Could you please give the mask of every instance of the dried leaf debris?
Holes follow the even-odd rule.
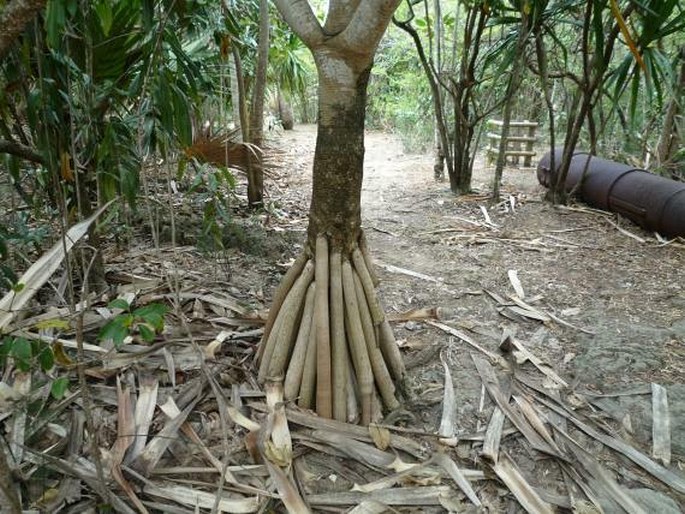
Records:
[[[0,419],[7,434],[0,446],[1,511],[72,512],[91,509],[105,500],[118,512],[428,512],[523,509],[528,512],[611,512],[612,505],[627,512],[645,512],[629,491],[639,487],[664,492],[679,501],[685,500],[685,478],[671,466],[669,406],[663,387],[652,384],[654,431],[652,451],[623,440],[592,407],[592,394],[579,390],[508,330],[499,344],[478,342],[474,336],[437,320],[439,309],[425,309],[396,316],[396,320],[421,320],[462,347],[484,387],[481,430],[468,435],[459,430],[449,360],[441,354],[444,376],[440,385],[443,413],[431,430],[380,423],[364,427],[322,418],[285,400],[282,383],[268,383],[263,392],[257,385],[254,358],[265,320],[252,303],[223,292],[212,291],[188,278],[177,291],[158,277],[141,276],[134,294],[123,284],[115,294],[140,307],[161,301],[172,306],[166,329],[151,342],[135,335],[121,345],[97,342],[96,333],[116,314],[105,305],[113,298],[99,298],[79,307],[76,314],[85,320],[83,368],[88,379],[86,392],[75,381],[59,400],[50,397],[49,374],[9,370],[2,378]],[[47,341],[65,354],[58,363],[60,373],[75,377],[77,364],[72,350],[80,345],[70,319],[64,326],[44,322],[69,315],[35,311],[21,321],[5,312],[6,331],[30,339]],[[502,310],[543,323],[560,322],[546,311],[535,307],[536,297],[526,296],[516,272],[508,273],[515,294],[506,298],[489,293]],[[84,420],[84,393],[89,395],[98,432],[90,433]],[[97,459],[102,465],[104,478],[98,478]],[[103,485],[110,497],[98,498]]]

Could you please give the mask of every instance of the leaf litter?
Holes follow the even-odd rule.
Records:
[[[176,262],[173,273],[184,278],[173,288],[165,276],[118,270],[119,288],[112,298],[92,298],[76,311],[88,321],[82,342],[71,329],[40,329],[45,320],[67,318],[69,310],[40,312],[35,308],[22,320],[17,317],[12,305],[25,310],[36,291],[59,267],[51,265],[29,283],[18,305],[6,298],[1,301],[3,331],[73,350],[82,346],[87,392],[74,380],[61,400],[50,400],[42,371],[5,373],[2,383],[2,422],[8,435],[2,445],[3,513],[16,511],[17,502],[36,511],[61,512],[92,509],[104,500],[119,512],[416,512],[524,510],[531,513],[605,511],[606,505],[619,505],[626,513],[645,511],[629,493],[634,486],[666,492],[681,502],[685,497],[685,477],[668,467],[671,463],[669,403],[663,387],[658,384],[617,394],[652,394],[654,426],[652,459],[631,441],[623,440],[591,404],[600,394],[578,387],[516,336],[511,323],[561,324],[568,330],[588,330],[562,320],[525,291],[516,269],[508,273],[513,296],[483,289],[509,321],[500,341],[483,341],[445,322],[438,307],[425,307],[390,316],[394,323],[419,322],[450,336],[449,346],[470,353],[474,371],[486,391],[481,400],[482,425],[476,433],[466,433],[457,426],[458,399],[454,395],[448,355],[441,353],[442,381],[432,388],[443,414],[430,431],[407,423],[358,426],[320,418],[283,400],[281,384],[257,385],[253,359],[264,323],[262,298],[215,290],[197,278],[191,263],[186,270]],[[161,301],[173,306],[163,333],[147,344],[135,337],[121,347],[96,343],[95,334],[113,316],[106,303],[120,294],[139,307]],[[84,420],[84,395],[88,395],[98,431],[90,433]],[[421,280],[442,282],[429,275],[387,264],[388,270]],[[497,229],[486,207],[479,208],[484,222],[472,222],[491,232]],[[162,250],[146,255],[147,263],[167,263],[171,256]],[[58,362],[59,373],[76,377],[75,363]],[[531,240],[514,244],[542,249],[549,243]],[[103,486],[111,493],[99,499]],[[97,461],[105,473],[98,477]]]

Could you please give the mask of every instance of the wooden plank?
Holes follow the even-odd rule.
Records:
[[[540,125],[536,122],[524,121],[510,121],[509,127],[525,127],[529,128],[533,127],[537,127]],[[499,127],[503,126],[503,121],[499,120],[488,120],[488,125],[498,126]]]
[[[509,150],[505,152],[505,156],[509,157],[510,156],[515,156],[534,157],[537,153],[533,151],[509,151]],[[490,149],[486,149],[488,153],[493,153],[498,154],[497,150]]]
[[[537,141],[537,137],[525,136],[510,136],[506,137],[508,142],[531,142],[533,143]],[[501,135],[494,133],[487,133],[487,137],[491,139],[501,140]]]

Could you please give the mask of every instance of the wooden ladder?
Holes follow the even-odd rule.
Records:
[[[537,154],[533,149],[536,141],[536,131],[538,123],[525,120],[523,121],[511,121],[509,125],[509,134],[506,142],[505,159],[518,168],[521,157],[523,159],[523,167],[531,167],[532,158]],[[501,132],[503,124],[502,120],[487,120],[488,131],[487,136],[489,142],[486,152],[487,165],[491,165],[497,161],[501,137]]]

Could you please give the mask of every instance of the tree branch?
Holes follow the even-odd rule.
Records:
[[[357,8],[350,22],[344,30],[337,38],[342,48],[364,55],[373,56],[377,46],[384,33],[393,14],[402,0],[364,0]]]
[[[3,153],[13,155],[40,164],[44,164],[45,162],[43,156],[41,155],[32,148],[13,141],[0,140],[0,154]]]
[[[12,44],[16,39],[24,30],[27,25],[45,6],[47,0],[11,0],[5,7],[0,14],[0,60],[3,59]]]
[[[324,26],[324,31],[327,36],[331,36],[336,35],[345,29],[354,15],[360,3],[360,0],[329,0],[329,7]]]
[[[322,44],[325,38],[324,32],[318,20],[314,14],[307,0],[274,0],[275,5],[286,22],[305,44],[311,49]]]

